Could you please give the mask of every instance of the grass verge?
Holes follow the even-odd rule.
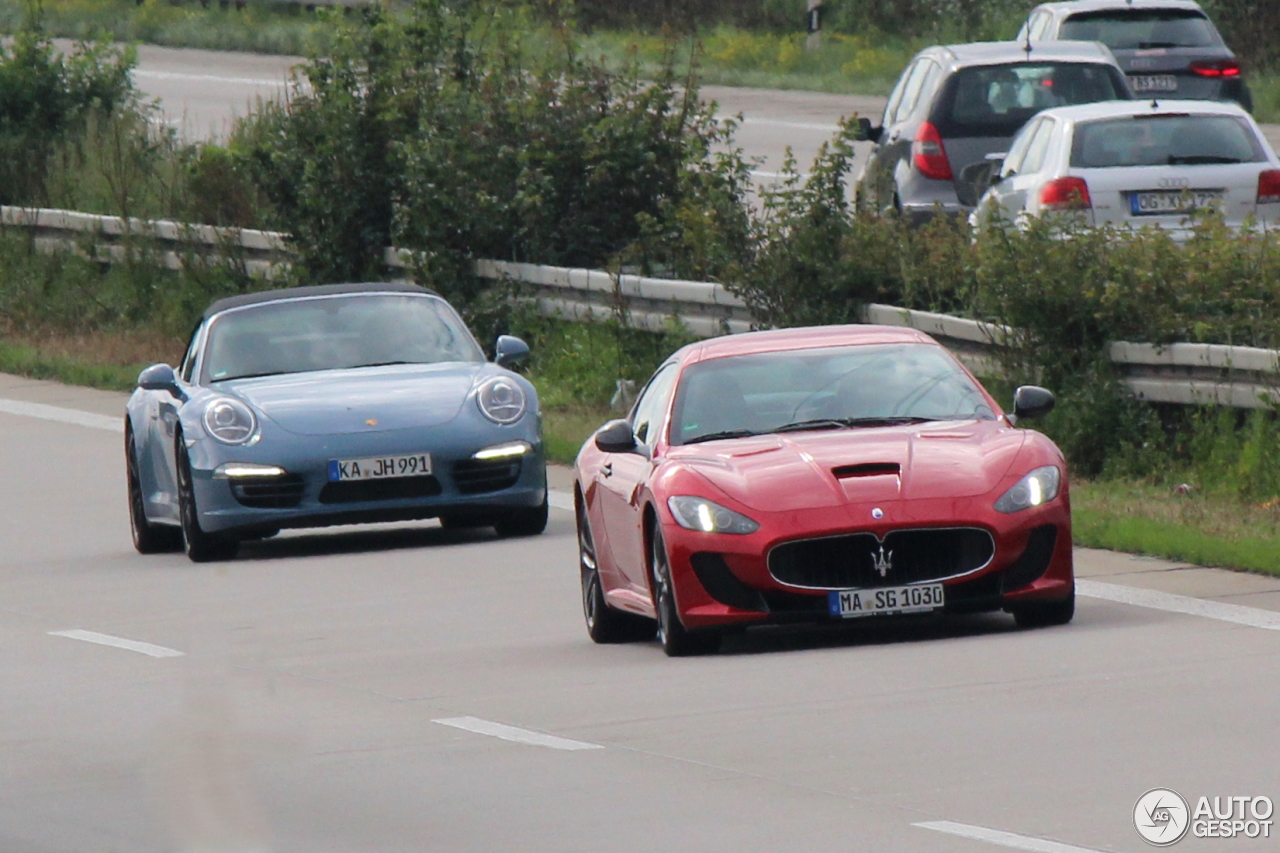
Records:
[[[147,332],[128,332],[73,334],[31,334],[0,330],[0,372],[108,390],[129,391],[133,389],[139,372],[150,364],[162,361],[174,363],[181,355],[183,343],[178,340]]]
[[[1161,485],[1125,480],[1073,481],[1072,492],[1074,541],[1077,545],[1148,555],[1200,565],[1235,569],[1280,576],[1280,499],[1252,506],[1232,497],[1201,493],[1193,488],[1189,494],[1179,494],[1172,483]]]

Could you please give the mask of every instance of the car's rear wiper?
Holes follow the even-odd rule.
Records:
[[[737,438],[759,435],[760,433],[747,429],[736,429],[709,433],[696,436],[683,442],[685,444],[691,444],[715,440]]]
[[[1162,42],[1147,41],[1138,43],[1138,48],[1141,49],[1168,48],[1174,48],[1190,46],[1172,42]]]
[[[1199,164],[1236,164],[1244,162],[1238,158],[1219,155],[1187,155],[1183,156],[1171,155],[1167,159],[1168,165]]]

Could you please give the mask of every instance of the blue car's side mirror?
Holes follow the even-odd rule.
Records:
[[[185,396],[178,385],[176,375],[173,368],[167,364],[155,364],[143,370],[138,377],[137,386],[144,390],[168,391],[172,396],[180,399]]]
[[[529,346],[522,339],[509,335],[502,335],[497,338],[495,346],[495,364],[505,368],[510,368],[525,360],[529,356]]]

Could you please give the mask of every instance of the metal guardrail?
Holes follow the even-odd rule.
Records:
[[[661,332],[677,322],[694,335],[706,337],[749,330],[754,322],[744,301],[721,284],[653,278],[623,274],[480,259],[474,268],[479,278],[524,282],[543,313],[577,320],[619,318],[632,327]],[[115,217],[60,210],[0,207],[0,227],[23,229],[41,251],[72,251],[105,263],[119,262],[138,249],[131,242],[141,240],[157,264],[177,270],[192,261],[234,263],[250,276],[267,281],[279,279],[291,261],[288,236],[280,233]],[[1186,404],[1213,404],[1239,408],[1267,408],[1280,405],[1280,351],[1236,346],[1182,343],[1164,345],[1118,342],[1111,344],[1110,358],[1122,370],[1122,381],[1137,398],[1151,402]],[[1009,327],[952,316],[872,303],[863,310],[865,322],[914,328],[932,335],[972,365],[994,365],[999,351],[1015,333]],[[388,247],[383,260],[390,271],[412,268],[412,252]]]

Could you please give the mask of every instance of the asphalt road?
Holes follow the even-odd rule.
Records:
[[[300,61],[298,57],[286,57],[141,46],[135,79],[142,92],[161,101],[165,119],[191,138],[225,137],[235,116],[246,114],[259,99],[281,98],[288,89],[290,68]],[[885,98],[808,92],[707,86],[702,89],[705,98],[717,102],[724,117],[742,115],[743,121],[736,138],[748,156],[755,159],[756,178],[762,185],[775,181],[789,147],[793,150],[800,170],[806,172],[821,144],[833,136],[840,118],[855,112],[878,121],[885,102]],[[1280,124],[1263,127],[1273,147],[1280,149]],[[864,157],[871,144],[861,143],[854,146],[859,157]]]
[[[1274,729],[1279,712],[1280,582],[1081,551],[1079,572],[1096,577],[1071,626],[1022,633],[1003,615],[854,625],[843,631],[764,631],[734,639],[719,656],[669,661],[654,644],[593,646],[581,625],[571,514],[555,509],[548,532],[534,541],[452,534],[429,523],[294,533],[248,547],[229,564],[194,565],[181,555],[139,556],[129,545],[118,419],[123,396],[0,376],[0,464],[7,490],[0,522],[0,744],[0,851],[7,853],[396,853],[400,851],[892,851],[974,853],[1008,847],[1057,853],[1145,850],[1130,817],[1139,795],[1164,785],[1186,796],[1280,796]],[[1185,839],[1177,850],[1274,850],[1276,841]]]

